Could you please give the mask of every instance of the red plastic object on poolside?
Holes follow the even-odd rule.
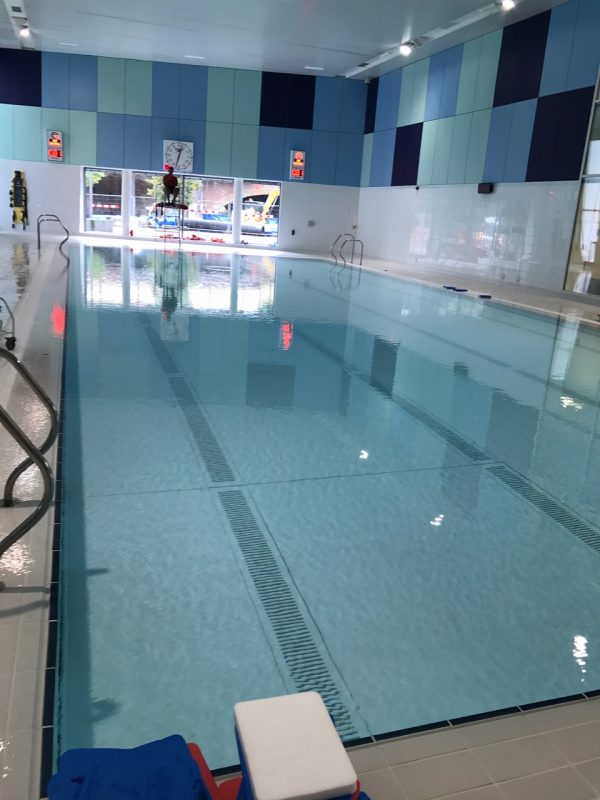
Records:
[[[199,769],[202,780],[211,800],[236,800],[242,781],[242,777],[237,777],[225,780],[218,786],[210,770],[198,745],[192,743],[188,743],[188,749],[193,759],[196,763]]]

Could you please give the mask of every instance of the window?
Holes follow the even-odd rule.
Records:
[[[243,184],[243,197],[241,217],[241,237],[243,244],[276,245],[278,238],[280,198],[281,189],[279,183],[268,183],[245,180]]]
[[[84,173],[84,230],[89,231],[95,231],[122,235],[121,197],[122,193],[122,172],[118,170],[85,168]]]

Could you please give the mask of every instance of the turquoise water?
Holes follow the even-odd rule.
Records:
[[[526,313],[494,303],[368,272],[331,270],[325,261],[88,247],[73,251],[69,288],[65,391],[65,442],[61,616],[61,669],[57,702],[59,747],[131,746],[175,732],[201,744],[212,769],[237,763],[231,709],[237,701],[313,688],[322,692],[345,740],[598,689],[600,682],[598,655],[600,583],[600,491],[600,332],[569,320]]]

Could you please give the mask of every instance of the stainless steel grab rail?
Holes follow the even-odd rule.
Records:
[[[59,245],[59,249],[64,258],[68,261],[68,257],[62,250],[63,245],[68,241],[70,234],[68,230],[56,214],[48,213],[42,213],[37,218],[36,225],[37,223],[37,241],[38,253],[41,248],[41,235],[40,231],[42,222],[57,222],[63,229],[66,235],[65,239],[62,240]]]
[[[58,417],[54,405],[48,396],[31,374],[15,356],[4,349],[0,347],[0,356],[13,365],[50,412],[51,426],[50,432],[40,448],[36,447],[30,439],[5,409],[0,404],[0,422],[27,454],[27,458],[13,470],[6,483],[4,494],[4,505],[13,505],[13,491],[16,480],[30,465],[36,465],[42,476],[44,488],[42,498],[35,510],[12,531],[0,541],[0,557],[43,517],[51,505],[54,492],[54,480],[51,468],[43,454],[52,444],[56,438],[58,427]],[[0,581],[0,590],[4,587]]]
[[[362,263],[364,247],[362,240],[360,240],[352,236],[352,238],[344,241],[340,247],[340,255],[342,255],[342,251],[345,246],[350,242],[352,242],[352,248],[350,260],[351,263],[354,263],[354,259],[355,249],[356,244],[360,244],[360,258],[359,265],[362,266]]]
[[[343,253],[344,248],[350,241],[352,244],[352,248],[350,262],[353,263],[356,244],[360,244],[360,264],[362,267],[362,263],[364,247],[363,242],[350,233],[340,233],[330,248],[330,252],[336,264],[338,263],[338,255],[343,262],[343,266],[347,266],[347,261]],[[337,254],[335,249],[337,244],[338,245]]]

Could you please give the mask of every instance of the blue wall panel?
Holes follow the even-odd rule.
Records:
[[[194,172],[201,173],[204,171],[204,161],[205,147],[206,129],[204,123],[193,119],[190,120],[184,119],[179,120],[179,138],[183,141],[193,142],[194,146],[194,163],[193,168]]]
[[[436,54],[430,58],[429,71],[424,119],[427,121],[439,118],[444,78],[444,72],[446,61],[446,51]]]
[[[442,88],[439,110],[439,117],[445,117],[456,115],[456,109],[463,51],[463,46],[462,44],[445,51],[446,56],[443,75]]]
[[[567,90],[578,89],[595,83],[600,55],[600,0],[578,0],[578,12],[573,41],[573,46],[566,86]]]
[[[283,168],[286,130],[282,128],[274,127],[261,126],[259,136],[257,171],[257,178],[267,180],[284,180]]]
[[[97,108],[98,76],[98,60],[96,56],[70,54],[69,58],[70,72],[69,80],[70,104],[70,110],[91,111],[95,112]]]
[[[320,131],[338,131],[340,118],[342,99],[342,81],[338,79],[322,77],[317,77],[316,79],[313,121],[313,129]]]
[[[361,177],[362,134],[342,133],[338,135],[338,150],[336,162],[336,168],[335,181],[336,185],[349,186],[359,186]],[[395,130],[385,133],[391,133],[393,141]]]
[[[392,72],[382,75],[379,79],[378,100],[375,121],[375,131],[388,130],[396,127],[398,115],[402,78],[402,70],[399,69]]]
[[[109,167],[122,168],[124,164],[124,131],[125,125],[124,115],[120,114],[104,113],[97,113],[97,152],[98,166]]]
[[[505,105],[492,110],[483,180],[487,182],[501,182],[504,176],[508,146],[513,116],[513,105]]]
[[[289,179],[290,150],[303,150],[306,154],[306,160],[305,181],[308,182],[312,180],[311,175],[311,161],[312,131],[304,129],[297,129],[289,128],[285,130],[284,147],[282,170],[285,179]]]
[[[530,147],[537,104],[537,99],[520,102],[514,105],[506,155],[504,174],[502,178],[503,182],[521,182],[525,180],[527,171]]]
[[[180,124],[178,119],[174,118],[165,118],[153,117],[151,120],[151,155],[150,162],[152,170],[164,170],[163,140],[167,139],[179,139]],[[204,147],[202,147],[202,159],[203,157]]]
[[[555,8],[551,11],[540,89],[540,95],[545,95],[560,92],[566,89],[568,66],[570,61],[578,9],[578,0],[574,2],[569,2]]]
[[[390,186],[391,184],[394,155],[395,150],[396,128],[391,130],[375,131],[373,139],[373,147],[371,161],[371,167],[370,186]]]
[[[340,132],[355,133],[363,133],[364,128],[367,96],[367,87],[362,81],[350,80],[342,80],[342,100],[339,125]]]
[[[124,115],[124,136],[123,161],[129,168],[146,170],[151,168],[151,118],[137,115]]]
[[[312,183],[330,184],[334,184],[335,180],[337,150],[338,144],[338,137],[337,133],[328,131],[320,131],[314,130],[312,137],[312,142],[310,172],[310,179]]]
[[[370,80],[367,90],[367,94],[365,114],[364,131],[365,134],[373,133],[375,126],[375,119],[378,101],[378,94],[379,78],[377,77]]]
[[[180,90],[179,115],[183,118],[193,120],[205,120],[206,116],[208,73],[208,68],[203,66],[191,65],[180,65]]]
[[[42,103],[43,107],[69,109],[69,58],[68,54],[60,53],[42,53]]]
[[[170,118],[179,117],[180,107],[180,65],[168,63],[153,62],[152,89],[152,116]]]

